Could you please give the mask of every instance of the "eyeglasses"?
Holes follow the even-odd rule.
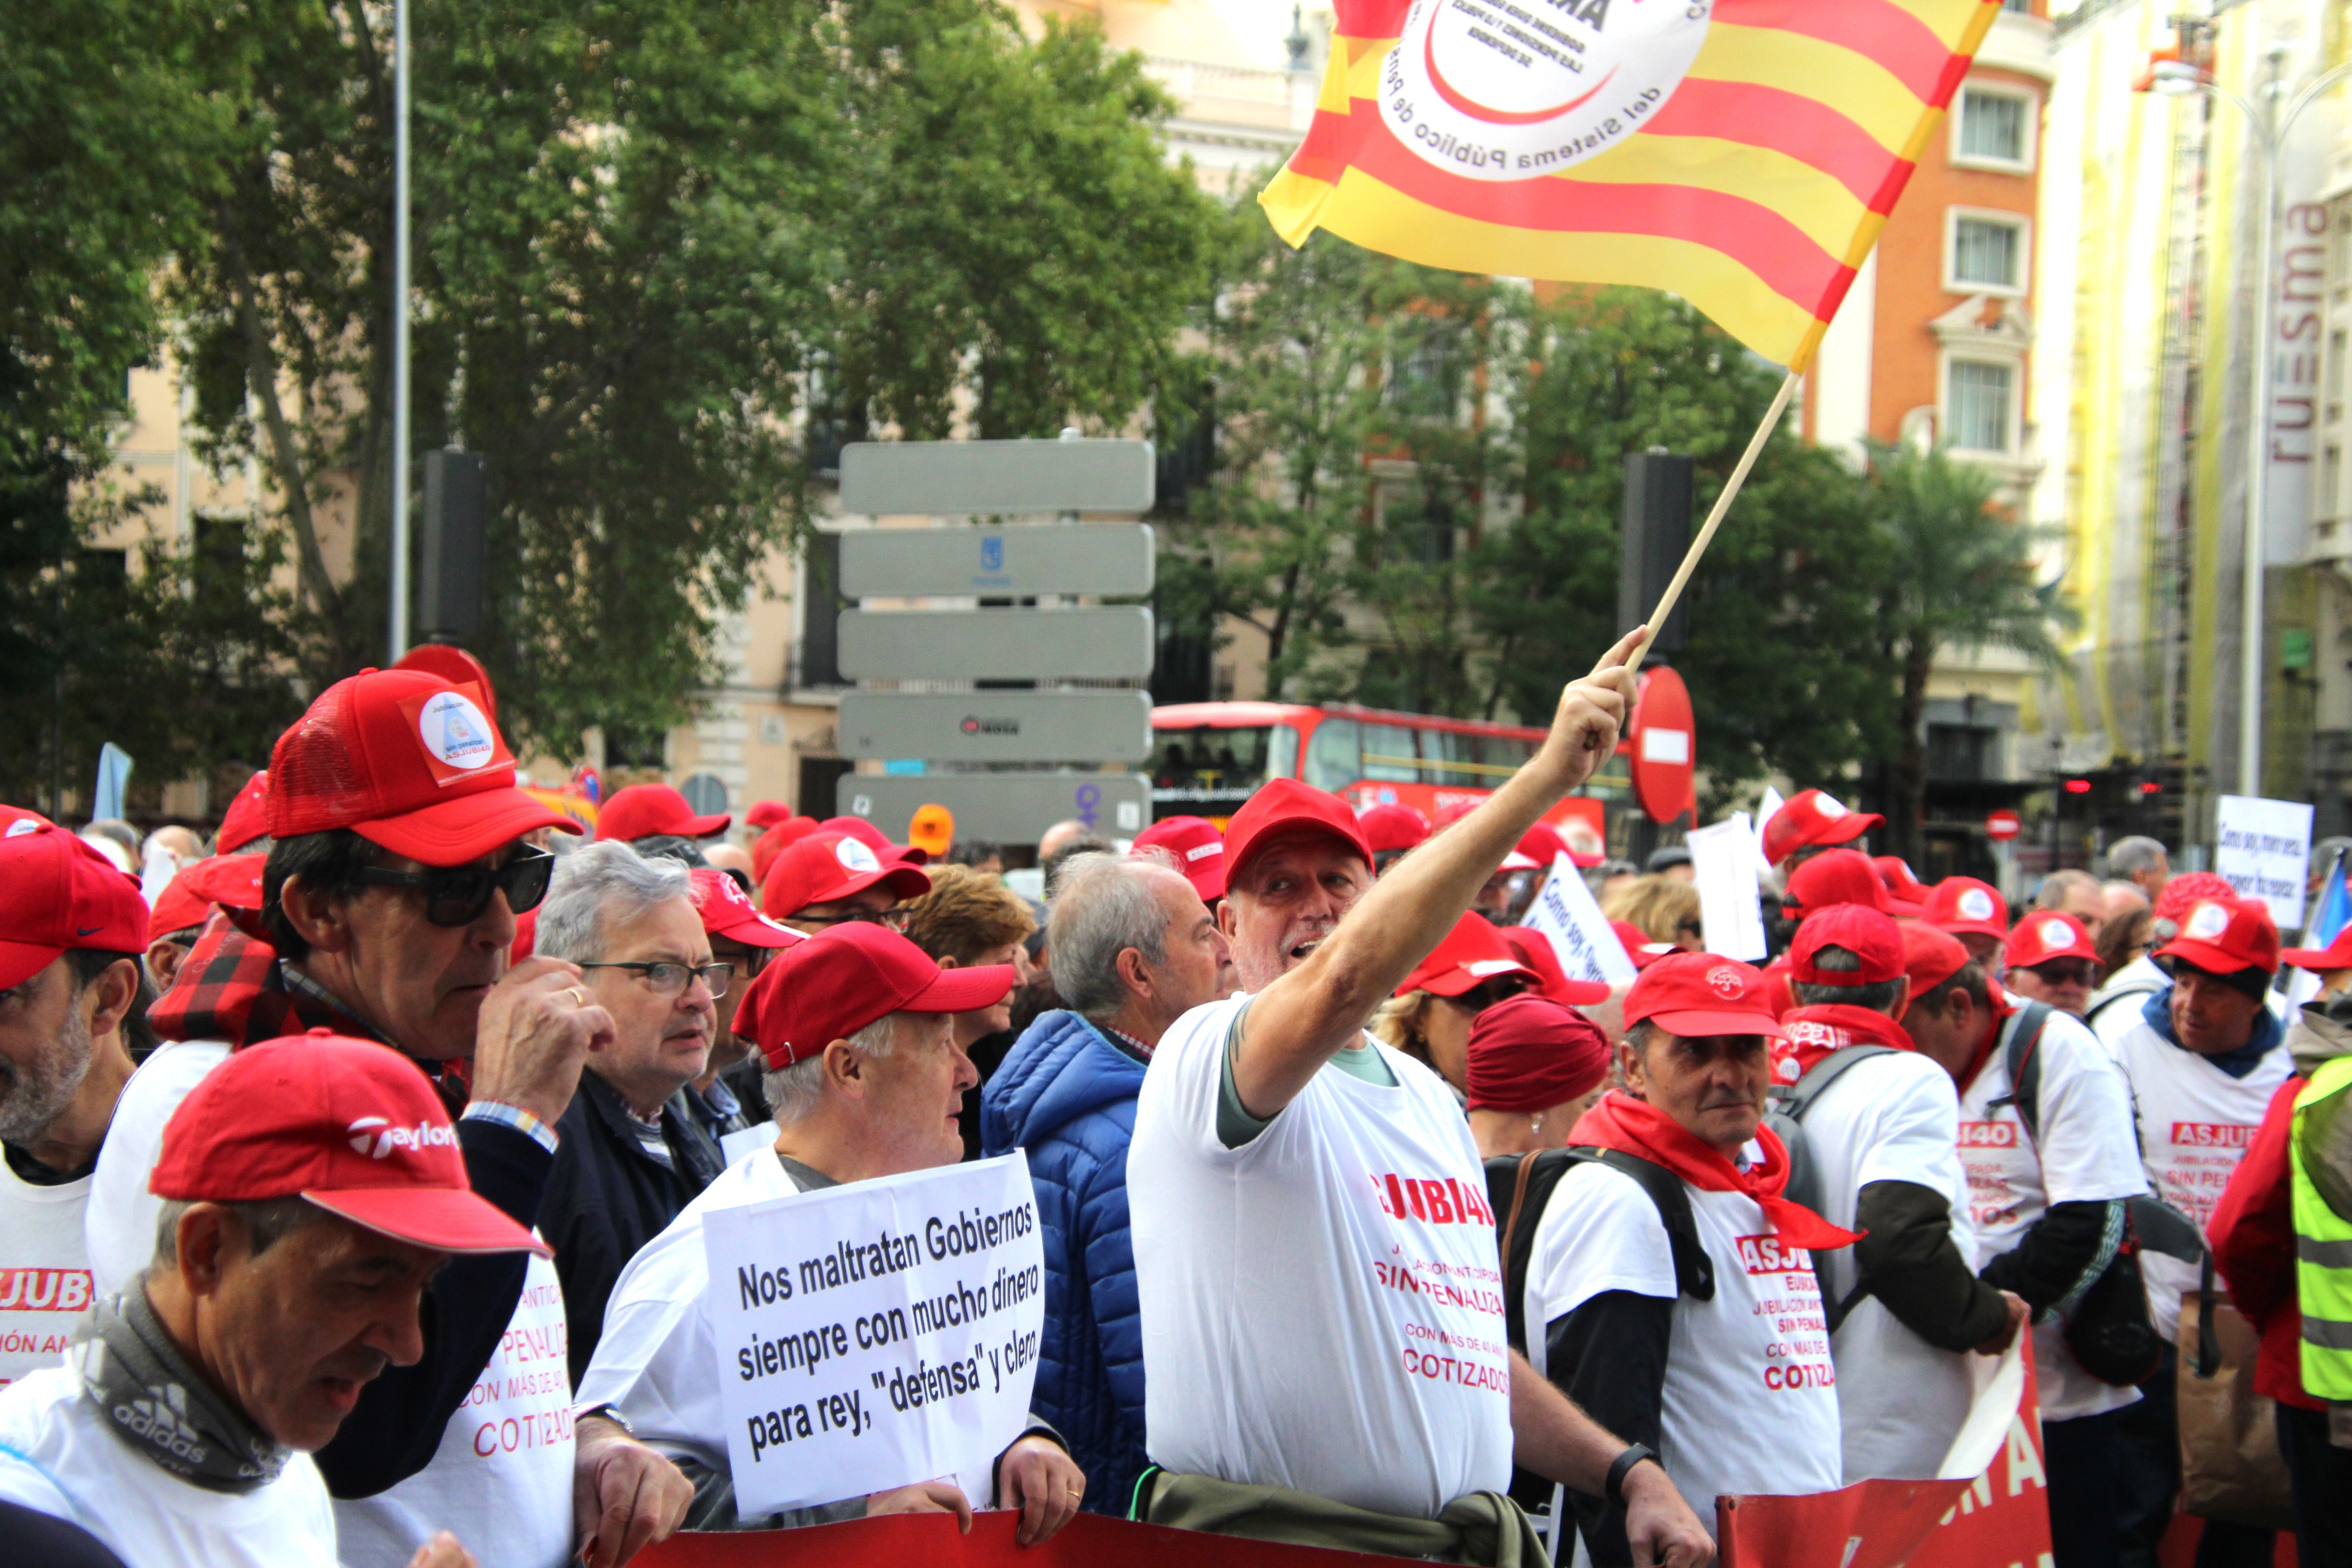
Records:
[[[793,917],[803,923],[828,926],[845,923],[877,923],[894,931],[903,931],[908,923],[910,911],[902,906],[885,910],[860,910],[845,915],[824,917],[809,916],[804,914]]]
[[[667,998],[681,995],[695,978],[703,980],[714,1000],[726,994],[731,983],[734,965],[726,962],[697,965],[663,961],[618,961],[580,963],[582,970],[613,968],[636,972],[648,989],[656,995]]]
[[[483,914],[494,892],[504,891],[509,911],[518,915],[537,908],[546,896],[555,859],[551,852],[530,848],[499,867],[467,866],[412,872],[371,866],[361,868],[358,879],[362,884],[422,889],[426,920],[436,927],[454,928],[470,924]]]
[[[2031,966],[2033,973],[2046,984],[2060,984],[2071,983],[2089,986],[2096,984],[2097,967],[2089,961],[2075,959],[2060,959]]]

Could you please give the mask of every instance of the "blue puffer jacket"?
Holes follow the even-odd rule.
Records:
[[[1045,1324],[1032,1410],[1060,1433],[1087,1478],[1083,1507],[1088,1511],[1125,1516],[1135,1480],[1145,1465],[1145,1381],[1127,1188],[1127,1157],[1146,1068],[1074,1013],[1056,1010],[1039,1016],[1014,1044],[982,1091],[981,1121],[985,1155],[1024,1149],[1038,1197],[1045,1269]]]

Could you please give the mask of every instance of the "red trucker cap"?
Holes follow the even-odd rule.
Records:
[[[1377,855],[1412,849],[1426,840],[1433,829],[1428,817],[1415,807],[1401,804],[1389,803],[1374,805],[1359,815],[1360,826],[1370,849]]]
[[[1264,784],[1229,820],[1226,834],[1225,885],[1232,889],[1254,854],[1276,838],[1287,834],[1319,833],[1339,839],[1370,867],[1374,856],[1357,815],[1338,796],[1294,779],[1277,778]]]
[[[1213,903],[1224,894],[1226,847],[1223,836],[1205,818],[1180,815],[1159,820],[1133,839],[1130,853],[1157,850],[1173,859],[1177,869],[1190,881],[1204,903]]]
[[[148,921],[149,943],[173,932],[205,925],[215,906],[257,912],[263,908],[263,878],[265,855],[220,855],[184,865],[158,895]]]
[[[0,990],[18,985],[72,949],[137,954],[146,950],[149,912],[137,883],[92,846],[66,829],[43,821],[11,825],[5,837],[0,837]]]
[[[1795,984],[1848,987],[1882,984],[1906,974],[1902,931],[1891,918],[1880,910],[1856,904],[1841,904],[1823,909],[1803,920],[1790,948],[1790,978]],[[1830,971],[1818,968],[1815,961],[1822,950],[1833,947],[1853,952],[1861,962],[1855,971]]]
[[[1642,972],[1625,998],[1622,1017],[1628,1028],[1639,1022],[1654,1020],[1664,1029],[1681,1037],[1759,1035],[1783,1038],[1783,1031],[1771,1012],[1763,973],[1746,963],[1702,952],[1675,954],[1663,958]]]
[[[1989,884],[1975,879],[1957,876],[1944,879],[1934,886],[1923,917],[1928,923],[1952,934],[1980,934],[2005,940],[2008,933],[2008,907],[2001,894]]]
[[[2279,935],[2265,905],[2261,900],[2215,897],[2195,904],[2181,921],[2178,936],[2155,952],[2157,958],[2177,958],[2210,973],[2226,975],[2252,968],[2274,974],[2280,963]]]
[[[2060,958],[2076,958],[2097,962],[2098,954],[2085,928],[2074,917],[2062,912],[2043,910],[2027,913],[2005,940],[2003,952],[2006,964],[2012,967],[2029,967]]]
[[[264,1201],[298,1195],[357,1225],[418,1247],[456,1253],[552,1252],[505,1213],[471,1191],[457,1133],[439,1098],[415,1064],[385,1047],[321,1030],[241,1048],[209,1072],[170,1117],[149,1184],[152,1193],[166,1199],[224,1202]]]
[[[267,770],[255,772],[229,803],[215,837],[214,848],[216,856],[232,855],[268,834],[267,811],[269,775]]]
[[[1804,847],[1848,844],[1885,821],[1878,814],[1853,812],[1820,789],[1807,789],[1788,799],[1771,816],[1763,828],[1764,857],[1776,867],[1790,855]]]
[[[761,800],[751,804],[744,815],[745,825],[749,827],[763,831],[791,818],[793,813],[784,803],[772,800]]]
[[[765,966],[747,994],[734,1026],[756,1041],[772,1070],[819,1056],[832,1041],[845,1039],[894,1012],[962,1013],[993,1005],[1011,991],[1017,974],[1012,964],[943,969],[910,940],[878,924],[860,921],[835,926],[785,951]]]
[[[1496,977],[1515,975],[1534,985],[1544,978],[1519,960],[1494,925],[1475,911],[1465,911],[1453,929],[1398,987],[1395,995],[1422,990],[1444,998],[1461,995]]]
[[[927,864],[930,858],[928,851],[911,845],[898,845],[868,819],[854,816],[836,816],[821,822],[820,830],[853,837],[866,845],[884,862],[897,861],[916,866]]]
[[[703,867],[691,869],[692,898],[709,936],[729,938],[758,948],[779,949],[793,945],[807,939],[805,934],[776,922],[761,912],[731,876],[717,868]]]
[[[1810,915],[1836,906],[1856,906],[1888,913],[1885,889],[1870,859],[1854,850],[1834,849],[1821,853],[1800,865],[1789,875],[1783,913],[1790,919],[1802,921]]]
[[[2235,889],[2225,879],[2213,873],[2193,872],[2172,877],[2158,898],[2153,913],[2156,921],[2172,922],[2177,930],[2198,902],[2209,900],[2229,900],[2236,897]]]
[[[1955,937],[1929,924],[1916,921],[1901,925],[1905,971],[1910,981],[1910,996],[1915,1000],[1948,980],[1972,960],[1967,948]]]
[[[831,831],[818,831],[796,841],[776,858],[762,883],[761,908],[766,914],[782,920],[811,905],[844,900],[877,884],[885,884],[901,899],[918,898],[930,889],[930,878],[919,867],[885,859],[860,839]]]
[[[666,784],[641,784],[622,788],[599,807],[595,837],[600,841],[615,840],[628,842],[652,836],[675,836],[696,840],[723,833],[732,821],[730,814],[696,815],[681,792]]]
[[[368,670],[331,685],[278,741],[272,754],[265,821],[273,839],[347,827],[393,853],[437,868],[463,865],[541,827],[580,833],[580,824],[541,805],[518,786],[514,759],[484,707],[479,690],[418,669]]]

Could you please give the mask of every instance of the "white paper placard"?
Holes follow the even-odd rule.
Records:
[[[2299,930],[2303,924],[2313,810],[2312,805],[2223,795],[2219,801],[2215,870],[2243,898],[2258,898],[2264,901],[2281,931]]]
[[[1704,938],[1708,952],[1748,962],[1761,961],[1768,953],[1755,863],[1757,841],[1747,813],[1738,812],[1723,822],[1690,831],[1686,838],[1701,902]]]
[[[712,1328],[728,1449],[740,1512],[746,1517],[858,1496],[985,1466],[1026,1426],[1043,1321],[1042,1240],[1026,1160],[1016,1154],[712,1211],[703,1224],[709,1274],[706,1307]]]
[[[1559,856],[1520,923],[1543,933],[1551,945],[1568,979],[1614,982],[1633,980],[1637,971],[1601,911],[1580,869],[1566,856]]]

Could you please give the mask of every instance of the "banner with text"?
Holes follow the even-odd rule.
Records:
[[[1633,981],[1636,973],[1633,964],[1597,904],[1581,872],[1567,856],[1559,856],[1521,923],[1542,933],[1550,943],[1568,979],[1614,983]]]
[[[1027,1163],[1017,1154],[714,1211],[705,1218],[709,1299],[737,1507],[746,1516],[823,1503],[982,1468],[1026,1426],[1043,1320],[1042,1244]]]
[[[2240,897],[2263,900],[2281,931],[2298,931],[2303,923],[2314,806],[2306,804],[2223,795],[2218,805],[2215,872],[2230,882]]]

